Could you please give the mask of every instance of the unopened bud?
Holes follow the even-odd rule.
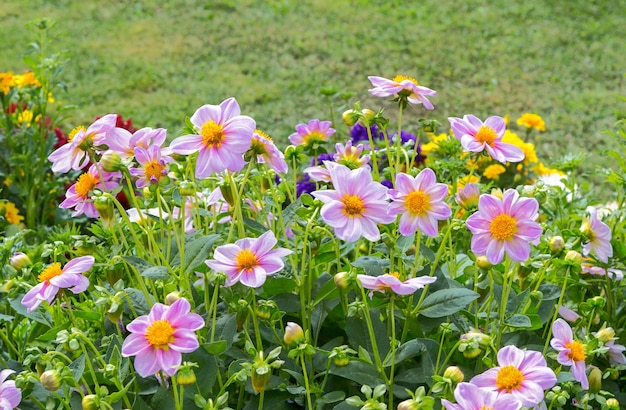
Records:
[[[176,291],[175,291],[167,294],[165,298],[165,304],[169,306],[170,306],[179,299],[180,299],[180,293]]]
[[[377,113],[370,109],[364,108],[361,112],[366,123],[371,126],[373,123]]]
[[[481,349],[477,348],[473,348],[469,347],[463,351],[463,356],[467,359],[472,359],[477,357],[482,351]]]
[[[598,368],[592,365],[592,369],[588,376],[589,384],[589,391],[593,393],[596,393],[601,390],[602,386],[602,371]]]
[[[488,270],[489,269],[493,266],[489,261],[486,256],[478,256],[476,259],[476,265],[480,268],[484,270]]]
[[[595,337],[600,341],[605,344],[615,338],[615,332],[613,328],[611,327],[604,328],[603,326],[595,335]]]
[[[196,377],[195,373],[191,367],[182,367],[176,374],[176,380],[178,384],[183,386],[192,385],[196,382]]]
[[[110,228],[113,224],[115,216],[114,207],[113,203],[110,197],[103,195],[93,197],[93,201],[95,209],[97,210],[99,215],[102,220],[104,226]]]
[[[418,403],[413,399],[408,399],[399,403],[397,407],[397,410],[418,410],[419,408],[419,403]]]
[[[181,181],[179,187],[180,194],[183,196],[193,196],[196,194],[197,190],[195,183],[194,183],[190,181]]]
[[[31,265],[32,263],[29,257],[25,253],[21,252],[15,252],[10,258],[10,262],[11,266],[17,270],[21,270],[23,267],[27,267]]]
[[[219,185],[220,192],[221,192],[224,199],[231,207],[234,206],[234,202],[233,195],[232,193],[230,184]]]
[[[47,370],[41,374],[39,379],[44,388],[50,391],[55,391],[59,389],[60,385],[60,378],[58,372],[55,370]]]
[[[97,410],[99,409],[99,405],[97,396],[93,394],[88,394],[83,397],[82,402],[82,409],[85,410]]]
[[[339,289],[344,290],[349,286],[349,273],[344,271],[345,272],[339,272],[333,276],[335,284]]]
[[[606,404],[608,410],[619,410],[620,408],[620,404],[618,400],[614,398],[611,398],[607,399],[605,404]]]
[[[303,342],[305,338],[304,336],[304,332],[301,326],[293,322],[288,322],[285,330],[284,337],[284,342],[289,346],[294,346],[298,345]]]
[[[351,127],[352,126],[358,121],[359,117],[359,116],[358,112],[353,109],[350,109],[343,112],[342,117],[343,120],[346,125]]]
[[[464,379],[464,374],[460,368],[456,366],[449,366],[444,372],[443,377],[450,380],[455,384],[461,383]]]
[[[252,386],[256,393],[262,392],[268,384],[271,376],[269,369],[264,369],[258,368],[260,369],[253,369],[251,373],[251,378]],[[263,373],[259,373],[260,370]]]
[[[581,264],[583,259],[581,254],[579,252],[572,250],[571,250],[567,252],[565,257],[565,261],[570,262],[577,264]]]
[[[552,237],[549,242],[549,247],[551,251],[552,252],[557,253],[563,250],[565,243],[563,237],[557,235]]]
[[[111,150],[107,150],[102,156],[100,160],[100,164],[103,170],[107,172],[113,172],[120,171],[123,167],[122,160],[118,153]]]

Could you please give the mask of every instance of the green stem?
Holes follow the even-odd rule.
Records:
[[[567,286],[569,278],[570,268],[568,265],[566,272],[563,283],[560,295],[551,320],[547,336],[545,339],[546,341],[544,345],[543,354],[545,356],[549,345],[552,333],[552,325],[556,319],[560,308],[562,305],[563,300]]]
[[[308,373],[305,360],[304,358],[304,354],[301,354],[300,356],[303,375],[305,385],[305,389],[307,401],[308,409],[313,409],[311,398],[309,383]]]
[[[361,290],[363,305],[363,315],[366,321],[366,323],[374,357],[376,368],[382,378],[386,382],[388,381],[380,355],[378,348],[375,334],[373,329],[373,325],[370,314],[369,308],[367,302],[367,296],[363,287],[359,286]]]
[[[395,300],[393,294],[390,299],[389,308],[389,317],[391,329],[391,363],[389,379],[388,385],[389,387],[389,404],[388,408],[393,410],[393,403],[394,395],[393,388],[395,365],[396,341],[395,314]]]

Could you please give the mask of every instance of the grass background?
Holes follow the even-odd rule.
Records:
[[[403,117],[409,132],[419,117],[435,118],[443,124],[441,131],[448,131],[447,117],[472,113],[480,117],[510,114],[513,120],[526,111],[542,114],[549,130],[540,139],[539,156],[547,162],[568,151],[583,151],[591,154],[584,168],[591,171],[593,165],[607,165],[602,150],[615,144],[605,133],[626,111],[618,96],[626,95],[625,78],[626,1],[573,0],[479,1],[425,0],[417,2],[396,1],[290,0],[196,0],[147,1],[4,0],[0,12],[0,71],[21,72],[26,69],[20,58],[33,38],[24,25],[32,19],[47,16],[57,21],[52,51],[64,50],[71,59],[61,77],[68,84],[68,93],[57,93],[57,100],[78,106],[65,126],[69,129],[112,111],[133,119],[136,126],[166,127],[171,138],[181,131],[185,118],[205,103],[215,104],[235,95],[244,113],[255,117],[258,127],[285,144],[295,125],[313,118],[329,119],[329,107],[319,88],[331,86],[354,95],[346,101],[349,106],[360,100],[363,107],[384,108],[395,123],[394,105],[369,95],[367,75],[377,75],[390,78],[400,73],[414,77],[422,84],[438,91],[433,112],[414,107]],[[348,129],[337,124],[344,134]]]

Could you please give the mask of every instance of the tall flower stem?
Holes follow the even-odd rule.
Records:
[[[502,291],[501,299],[499,309],[499,323],[498,321],[499,330],[496,337],[496,347],[500,346],[501,339],[503,334],[506,327],[505,323],[506,311],[508,299],[512,286],[513,280],[513,276],[512,260],[508,257],[506,257],[504,268]]]
[[[370,126],[369,121],[366,120],[366,129],[370,146],[373,174],[374,180],[380,182],[380,178],[376,151]]]
[[[306,360],[305,362],[304,354],[300,354],[300,358],[303,376],[304,380],[306,396],[307,401],[308,409],[313,409],[311,398],[310,389],[309,383],[308,372],[306,365]]]
[[[388,383],[389,399],[389,404],[388,408],[393,410],[393,400],[394,396],[393,387],[395,367],[396,340],[395,315],[395,300],[394,295],[391,295],[389,306],[389,316],[391,331],[391,361],[389,379]]]
[[[363,305],[363,315],[365,319],[371,344],[375,362],[376,368],[379,374],[383,379],[386,383],[388,380],[384,368],[383,364],[381,360],[376,338],[374,331],[369,308],[367,302],[367,296],[363,287],[359,286],[361,290]]]
[[[566,270],[560,295],[556,306],[550,323],[548,332],[545,339],[546,341],[544,345],[543,354],[545,356],[551,338],[552,332],[552,323],[556,320],[559,310],[562,305],[563,300],[569,279],[570,267],[568,266]]]

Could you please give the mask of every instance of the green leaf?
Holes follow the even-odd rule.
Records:
[[[351,361],[345,366],[339,367],[333,364],[332,365],[328,373],[354,381],[362,385],[375,386],[383,383],[377,375],[376,369],[372,365],[357,361]]]
[[[9,321],[7,322],[13,321],[15,317],[13,316],[2,314],[0,314],[0,322],[3,321]]]
[[[216,234],[213,234],[200,237],[190,241],[189,243],[185,243],[184,255],[185,257],[185,272],[189,272],[204,263],[204,261],[210,258],[213,245],[220,236]],[[171,264],[173,266],[180,266],[181,261],[180,252],[173,257]]]
[[[142,272],[148,269],[153,266],[147,261],[146,260],[139,257],[133,256],[123,256],[123,259],[129,264],[136,268],[138,272]]]
[[[228,347],[228,344],[226,340],[220,340],[210,343],[206,343],[201,346],[210,354],[214,355],[218,355],[226,351]]]
[[[464,288],[451,288],[437,291],[428,295],[424,300],[419,313],[424,316],[431,318],[438,318],[451,315],[465,308],[470,303],[478,298],[479,294],[471,290]]]
[[[27,308],[20,303],[24,295],[8,300],[12,308],[19,314],[49,327],[52,327],[52,323],[49,312],[46,312],[43,314],[38,311],[34,311],[30,313],[27,312]]]
[[[68,328],[70,324],[70,322],[66,322],[49,330],[36,338],[37,341],[46,342],[48,342],[56,339],[57,335],[57,333],[63,330]]]
[[[371,276],[379,276],[384,274],[386,270],[390,267],[390,263],[389,259],[384,259],[376,257],[370,256],[362,256],[352,263],[353,266],[362,268],[365,272],[367,274]]]
[[[514,314],[505,321],[505,324],[511,327],[516,328],[530,328],[531,326],[531,321],[529,317],[523,314]]]
[[[170,277],[170,273],[168,268],[164,266],[154,266],[147,269],[141,273],[141,276],[151,279],[156,280],[165,280]]]
[[[415,339],[413,339],[403,344],[396,350],[395,357],[395,365],[409,358],[417,356],[421,354],[426,350],[424,344]],[[388,354],[383,365],[387,367],[391,366],[392,362],[391,358],[391,354]]]
[[[557,299],[560,295],[561,291],[560,287],[556,285],[544,283],[544,284],[540,285],[538,289],[538,290],[542,292],[544,301]]]
[[[85,354],[80,355],[75,361],[71,363],[68,367],[72,372],[74,380],[78,381],[82,376],[84,372],[85,366],[85,360],[86,362]]]
[[[75,316],[86,320],[93,321],[98,321],[102,319],[102,315],[100,312],[90,311],[76,310],[74,313]]]

